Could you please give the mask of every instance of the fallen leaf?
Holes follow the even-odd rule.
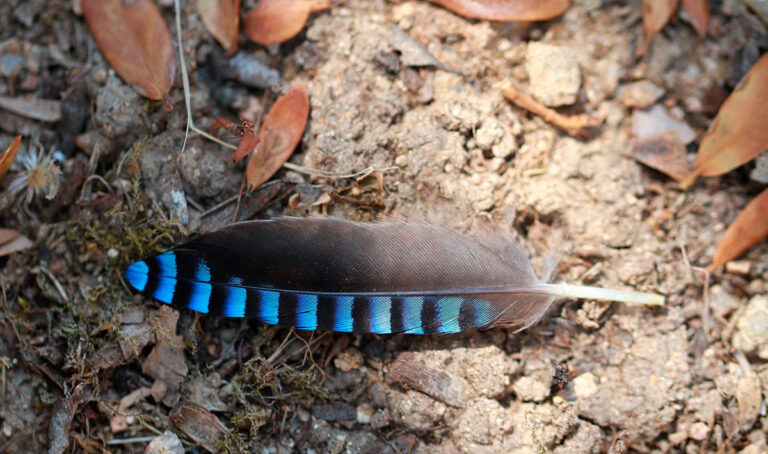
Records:
[[[692,24],[699,34],[702,37],[706,35],[710,18],[710,13],[708,4],[708,0],[682,0],[682,6],[691,18]]]
[[[768,189],[766,189],[748,204],[726,231],[717,248],[713,261],[709,268],[711,271],[744,253],[748,249],[768,236]]]
[[[700,145],[697,157],[697,169],[680,184],[685,189],[691,186],[698,176],[714,176],[723,174],[753,159],[768,148],[768,75],[768,54],[764,54],[742,80],[723,104]]]
[[[666,131],[639,138],[632,151],[631,156],[638,161],[645,165],[663,173],[678,181],[682,180],[694,170],[695,164],[686,160],[686,148],[681,139],[678,131]]]
[[[276,101],[263,121],[258,136],[260,145],[258,151],[251,155],[247,165],[246,176],[249,188],[255,189],[270,178],[287,160],[300,141],[304,131],[308,117],[309,109],[309,100],[306,91],[303,87],[298,87],[291,90]]]
[[[158,9],[151,0],[134,0],[129,2],[121,0],[82,0],[82,9],[89,28],[97,44],[107,60],[117,73],[141,95],[154,100],[165,100],[166,106],[170,109],[171,103],[167,95],[175,79],[176,63],[170,33]]]
[[[4,229],[0,229],[0,257],[2,257],[31,247],[33,243],[30,239],[14,230]]]
[[[0,155],[0,181],[1,181],[11,166],[14,161],[17,154],[20,148],[21,142],[21,136],[17,136]],[[1,240],[0,244],[2,244]]]
[[[642,11],[643,19],[643,25],[645,33],[645,41],[641,51],[641,55],[645,55],[649,47],[652,37],[662,29],[671,18],[678,7],[679,0],[643,0],[643,7]]]
[[[331,7],[331,0],[260,0],[256,6],[244,17],[244,30],[247,36],[253,41],[263,45],[280,43],[286,41],[299,33],[305,25],[311,13],[317,12]]]
[[[61,116],[61,101],[35,98],[16,98],[0,96],[0,107],[23,117],[35,120],[52,123],[60,120]]]
[[[560,15],[570,6],[570,0],[518,0],[514,1],[506,0],[429,0],[466,18],[497,21],[538,21],[551,19]]]
[[[206,410],[201,406],[195,403],[186,401],[181,401],[169,412],[169,417],[175,425],[196,442],[204,444],[205,448],[212,452],[210,443],[224,438],[229,431],[220,421],[216,416]]]
[[[428,0],[460,15],[473,19],[490,20],[504,22],[518,21],[525,22],[529,21],[548,20],[563,14],[571,4],[571,0],[518,0],[514,1],[506,0]]]
[[[239,22],[239,14],[240,0],[197,0],[197,9],[203,22],[210,33],[221,45],[227,51],[227,55],[232,55],[237,49],[237,45]]]

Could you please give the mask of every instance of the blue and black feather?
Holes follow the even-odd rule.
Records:
[[[167,252],[131,264],[124,272],[125,280],[137,290],[161,302],[207,314],[255,318],[265,323],[309,330],[387,334],[392,333],[426,334],[453,333],[498,325],[524,327],[536,321],[546,310],[554,297],[535,289],[540,282],[525,255],[512,239],[474,240],[452,231],[421,223],[396,222],[360,223],[334,218],[278,218],[238,223],[200,237]]]

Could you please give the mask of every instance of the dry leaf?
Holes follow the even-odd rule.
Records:
[[[685,189],[691,186],[698,176],[714,176],[723,174],[753,159],[768,148],[768,54],[764,54],[756,63],[723,104],[700,145],[697,158],[697,169],[680,185]]]
[[[244,29],[247,36],[253,41],[263,45],[280,43],[286,41],[299,33],[305,25],[311,13],[323,10],[331,6],[330,0],[260,0],[254,9],[249,12],[244,19]]]
[[[632,151],[631,156],[638,161],[679,181],[683,179],[693,171],[695,165],[686,159],[686,148],[681,139],[678,131],[666,131],[639,138]]]
[[[2,257],[28,248],[32,246],[33,242],[25,236],[14,230],[0,228],[0,257]]]
[[[278,99],[272,107],[262,123],[258,136],[260,145],[258,151],[250,156],[246,171],[246,178],[250,189],[255,189],[270,178],[284,164],[300,141],[307,122],[309,110],[309,100],[306,91],[303,87],[296,87]]]
[[[107,60],[117,73],[141,95],[154,100],[164,100],[169,109],[171,105],[167,94],[175,79],[176,63],[170,33],[158,9],[151,0],[135,0],[128,2],[121,0],[82,0],[82,6],[85,18],[97,44]]]
[[[551,19],[560,15],[570,6],[570,0],[518,0],[514,1],[506,0],[429,0],[458,14],[468,18],[497,21],[537,21]]]
[[[206,410],[201,406],[193,402],[181,401],[170,411],[169,416],[174,424],[191,438],[197,442],[203,444],[206,449],[211,450],[207,444],[224,438],[229,431],[220,421],[216,416]]]
[[[645,32],[645,41],[640,54],[644,55],[647,53],[652,37],[664,27],[671,18],[678,7],[679,0],[643,0],[643,8],[642,12],[643,18],[643,25]]]
[[[726,231],[716,251],[710,271],[741,255],[748,249],[768,236],[768,189],[766,189],[748,204]]]
[[[197,9],[206,27],[211,34],[222,46],[227,51],[227,55],[232,55],[237,49],[237,45],[239,22],[239,14],[240,0],[197,0]]]
[[[15,98],[0,96],[0,107],[23,117],[50,123],[59,121],[61,117],[61,101],[35,98]]]
[[[707,31],[710,17],[710,13],[708,4],[708,0],[682,0],[682,6],[691,18],[692,24],[701,37],[705,36]]]
[[[14,161],[17,154],[20,148],[21,142],[21,137],[20,135],[16,137],[0,155],[0,181],[1,181],[11,166]],[[2,244],[1,240],[0,244]]]

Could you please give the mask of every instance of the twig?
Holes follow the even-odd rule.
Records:
[[[179,0],[174,0],[175,19],[177,35],[177,41],[182,78],[184,92],[184,96],[187,118],[186,130],[181,151],[182,154],[184,151],[189,134],[189,130],[193,127],[193,122],[191,110],[189,80],[184,55],[184,51],[182,43],[181,10]]]
[[[561,114],[554,110],[547,107],[515,88],[510,80],[505,80],[497,84],[496,88],[502,92],[503,96],[513,103],[520,107],[540,116],[546,121],[562,129],[570,135],[579,138],[585,138],[587,135],[586,128],[592,128],[601,124],[603,119],[598,116],[586,115],[586,114],[567,116]]]
[[[135,443],[146,443],[151,441],[156,437],[150,436],[146,436],[142,437],[136,437],[120,439],[113,439],[106,442],[107,445],[119,445]]]

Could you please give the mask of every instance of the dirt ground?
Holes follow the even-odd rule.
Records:
[[[559,300],[541,322],[522,332],[500,329],[446,336],[385,336],[298,332],[247,321],[202,316],[166,307],[131,293],[119,275],[128,263],[231,222],[245,165],[230,163],[230,150],[193,133],[180,156],[186,121],[181,84],[172,90],[173,112],[140,97],[107,66],[74,1],[4,0],[0,6],[0,95],[61,100],[62,119],[50,124],[0,109],[0,147],[23,134],[23,151],[57,152],[62,174],[55,198],[7,199],[0,213],[0,227],[17,230],[35,242],[32,248],[1,258],[0,355],[0,452],[219,452],[556,452],[766,452],[768,368],[768,244],[763,243],[706,281],[704,272],[726,227],[763,186],[749,164],[721,178],[701,179],[689,192],[628,156],[646,124],[644,113],[684,136],[691,156],[725,95],[768,48],[767,24],[739,1],[713,2],[709,35],[700,39],[683,13],[656,36],[646,57],[636,56],[643,39],[640,2],[577,1],[557,20],[527,25],[468,20],[427,2],[344,0],[314,16],[301,34],[275,49],[242,42],[241,52],[280,71],[280,83],[271,90],[239,82],[189,1],[182,1],[183,43],[190,72],[192,110],[196,125],[206,129],[216,117],[254,119],[280,94],[299,84],[307,86],[311,109],[306,134],[290,162],[300,167],[283,170],[243,201],[238,218],[329,215],[364,221],[390,216],[421,219],[465,232],[486,224],[516,234],[540,271],[548,255],[561,255],[556,280],[665,294],[667,306],[654,308],[590,301]],[[494,85],[505,78],[565,114],[599,115],[605,121],[580,140],[506,101]],[[173,2],[159,1],[166,21],[173,30]],[[343,176],[369,167],[364,176]]]

